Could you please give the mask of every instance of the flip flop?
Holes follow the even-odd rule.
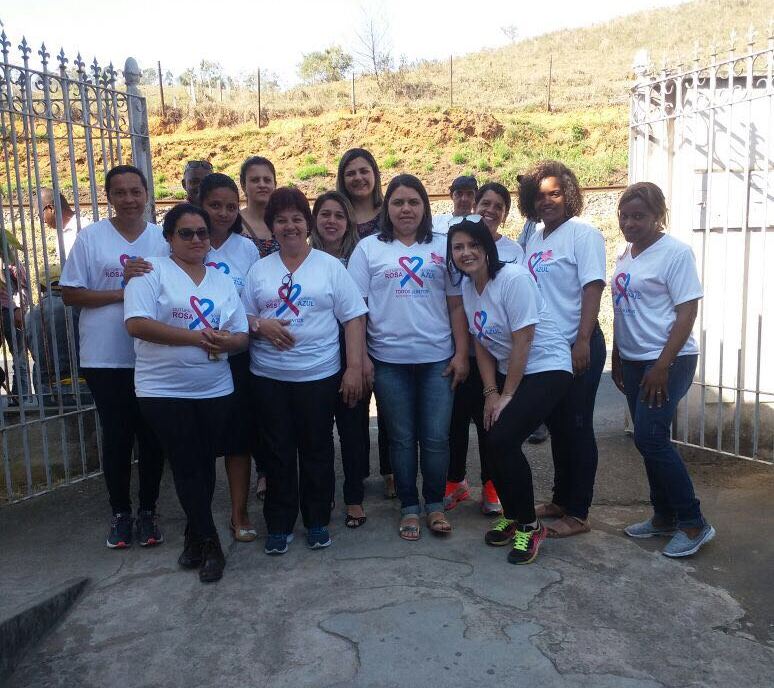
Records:
[[[564,538],[590,532],[591,528],[588,520],[583,520],[572,516],[566,515],[547,526],[547,537],[552,538]]]
[[[427,515],[427,523],[430,530],[436,535],[448,535],[453,528],[443,512],[432,512]]]
[[[345,526],[352,529],[357,528],[365,524],[367,520],[367,516],[364,514],[361,516],[356,516],[346,513],[345,514]]]
[[[232,519],[229,522],[229,528],[231,531],[234,539],[239,542],[253,542],[257,537],[257,532],[253,526],[242,526],[236,527]]]
[[[414,514],[410,514],[402,517],[399,527],[399,536],[403,539],[409,541],[417,541],[420,537],[420,523],[418,515]]]

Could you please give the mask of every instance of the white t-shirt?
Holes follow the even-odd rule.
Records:
[[[124,320],[134,317],[149,318],[173,327],[201,330],[208,326],[233,333],[247,332],[247,322],[244,309],[231,279],[216,269],[207,266],[202,282],[198,285],[170,258],[152,258],[154,270],[130,281],[125,290]],[[207,352],[198,346],[171,346],[135,339],[135,388],[137,397],[206,398],[224,396],[233,392],[233,383],[228,362],[225,357],[221,360],[209,360]]]
[[[535,325],[535,331],[524,374],[531,374],[553,370],[573,371],[569,345],[553,321],[544,300],[529,273],[522,265],[506,264],[497,274],[494,280],[489,280],[480,296],[472,279],[464,276],[462,285],[464,305],[471,335],[496,358],[498,371],[506,375],[512,348],[512,333],[530,325]]]
[[[232,280],[239,294],[241,295],[247,274],[254,263],[260,259],[260,253],[252,240],[239,234],[231,233],[223,244],[217,249],[211,248],[205,259],[205,264],[227,274]]]
[[[452,213],[442,213],[444,214],[432,215],[432,232],[440,234],[447,235],[449,230],[449,223],[454,216]]]
[[[103,291],[120,289],[126,286],[123,280],[123,265],[128,258],[138,257],[146,259],[156,256],[169,256],[169,246],[162,234],[161,227],[148,223],[140,236],[133,242],[128,242],[115,228],[109,219],[103,219],[84,228],[78,234],[72,249],[64,265],[60,280],[60,286]],[[81,308],[79,322],[80,348],[80,366],[87,368],[132,368],[135,364],[135,355],[133,343],[124,326],[124,308],[121,302],[94,308]]]
[[[74,214],[73,216],[64,227],[62,230],[62,239],[64,250],[64,255],[60,257],[60,261],[64,262],[70,253],[77,237],[78,229],[78,217]]]
[[[614,327],[615,341],[623,360],[655,360],[660,356],[676,319],[675,306],[702,297],[703,293],[692,250],[688,245],[669,235],[664,236],[633,259],[629,243],[618,258],[611,283],[614,312]],[[695,339],[691,334],[678,355],[699,354],[699,348]]]
[[[604,284],[606,276],[605,245],[603,236],[595,227],[572,217],[544,238],[544,226],[541,222],[527,242],[523,263],[535,279],[560,330],[571,345],[576,341],[580,321],[583,287],[591,282],[600,281]]]
[[[519,243],[502,234],[501,236],[495,243],[498,252],[498,256],[501,261],[508,262],[521,263],[523,260],[524,252]]]
[[[434,234],[430,243],[406,245],[396,239],[389,243],[380,240],[374,235],[362,239],[357,245],[350,259],[348,268],[362,296],[368,299],[369,316],[367,330],[368,352],[374,358],[385,363],[427,363],[443,361],[453,355],[454,347],[446,297],[461,294],[460,287],[452,285],[446,266],[446,237]]]
[[[250,338],[250,370],[254,375],[278,380],[302,382],[323,379],[336,374],[340,369],[339,322],[343,323],[369,312],[356,286],[339,259],[313,248],[304,261],[292,275],[292,288],[282,287],[288,271],[277,251],[256,262],[249,271],[242,297],[247,314],[263,319],[276,318],[290,320],[288,327],[296,341],[291,349],[282,352],[263,338]]]

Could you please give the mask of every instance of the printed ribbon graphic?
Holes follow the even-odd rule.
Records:
[[[539,251],[532,254],[528,260],[528,268],[534,279],[537,281],[537,278],[535,270],[541,263],[550,260],[552,257],[552,249],[547,251]]]
[[[212,327],[206,318],[214,309],[214,302],[208,298],[199,299],[195,296],[190,296],[190,306],[198,317],[188,325],[189,329],[192,330],[196,329],[200,324],[205,328],[210,328]]]
[[[224,262],[207,262],[206,265],[214,268],[221,271],[225,274],[230,274],[230,269],[228,264]]]
[[[424,286],[423,281],[416,272],[420,269],[424,262],[422,258],[418,256],[411,257],[405,256],[401,256],[398,261],[401,267],[406,273],[401,280],[400,286],[403,287],[412,279],[420,286]]]
[[[627,303],[629,303],[628,288],[631,277],[630,273],[619,273],[614,280],[618,293],[615,298],[615,306],[618,306],[622,298],[626,299]]]
[[[292,313],[297,317],[300,313],[299,308],[295,306],[294,303],[298,298],[301,292],[301,284],[295,284],[289,289],[287,285],[283,285],[278,289],[278,294],[283,303],[274,313],[278,316],[282,315],[286,310],[290,309]]]
[[[124,268],[127,261],[133,259],[137,258],[137,256],[131,256],[127,254],[121,254],[119,258],[120,263],[122,268]],[[126,280],[122,279],[121,283],[121,287],[126,287]]]
[[[476,337],[480,340],[482,340],[485,338],[490,338],[486,334],[483,329],[486,323],[487,319],[487,315],[486,311],[474,311],[474,327],[477,331]]]

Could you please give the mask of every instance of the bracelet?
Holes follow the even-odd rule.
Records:
[[[485,398],[493,394],[498,392],[498,388],[495,386],[491,386],[483,389],[483,395]]]

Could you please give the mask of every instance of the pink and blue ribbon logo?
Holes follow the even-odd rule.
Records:
[[[424,262],[422,258],[418,256],[409,257],[407,256],[401,256],[398,261],[400,266],[406,273],[402,278],[400,284],[401,287],[405,287],[409,280],[413,280],[421,287],[425,285],[418,273]]]
[[[136,259],[138,256],[133,256],[126,254],[121,254],[119,258],[120,263],[122,268],[125,268],[125,265],[128,260]],[[122,288],[126,286],[126,280],[122,278],[121,285]]]
[[[206,317],[213,312],[215,305],[213,301],[207,298],[200,299],[195,296],[190,296],[190,305],[197,317],[188,326],[190,330],[194,330],[201,325],[204,328],[212,328],[211,324],[210,324]]]
[[[624,299],[629,303],[628,289],[631,277],[631,274],[622,272],[615,276],[614,281],[615,287],[617,291],[614,302],[615,307],[619,305],[621,300]]]
[[[206,266],[212,267],[226,274],[230,274],[230,268],[228,264],[224,262],[206,262]]]
[[[474,312],[474,316],[473,320],[474,328],[477,330],[476,337],[479,341],[483,340],[484,338],[491,339],[485,332],[484,329],[487,319],[487,315],[486,311],[482,310]]]
[[[539,267],[550,260],[553,256],[553,252],[550,250],[534,252],[528,259],[528,268],[534,279],[537,281],[537,277],[536,272],[541,271],[546,271],[546,269],[540,270]]]
[[[296,283],[291,288],[286,285],[279,286],[278,295],[283,302],[275,312],[275,316],[281,316],[285,311],[290,310],[295,316],[299,316],[300,312],[298,307],[294,303],[300,296],[302,289],[300,284]]]

